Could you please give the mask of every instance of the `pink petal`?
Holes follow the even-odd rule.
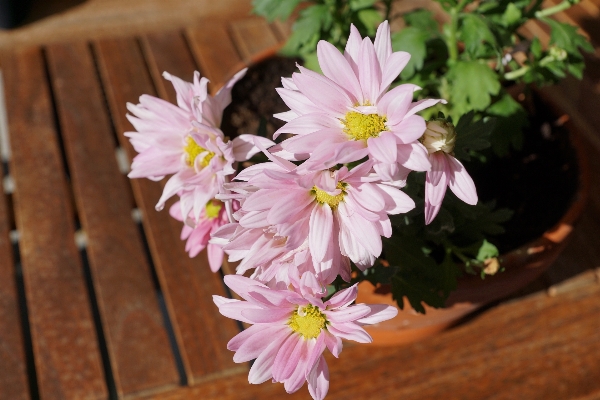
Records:
[[[376,184],[377,188],[383,192],[381,195],[385,202],[385,212],[392,215],[401,213],[405,213],[415,208],[415,203],[413,199],[405,193],[393,187],[383,184]]]
[[[273,341],[273,337],[286,336],[290,334],[290,328],[284,325],[279,326],[259,325],[253,325],[237,335],[228,343],[227,347],[229,350],[236,351],[233,358],[234,362],[239,363],[246,362],[257,358]]]
[[[365,324],[373,324],[388,320],[394,318],[398,313],[398,309],[394,306],[382,304],[366,304],[372,311],[364,317],[363,317],[355,321],[358,323]]]
[[[379,137],[375,137],[367,139],[367,144],[369,149],[369,153],[377,160],[386,163],[395,163],[397,158],[396,140],[396,136],[391,132],[386,131],[381,133]]]
[[[324,128],[341,128],[340,121],[324,113],[311,113],[309,114],[302,115],[292,120],[276,131],[273,136],[275,140],[281,133],[288,133],[302,135],[309,134],[323,129]]]
[[[259,323],[274,323],[283,322],[290,318],[292,312],[289,308],[281,309],[271,308],[267,309],[249,308],[241,311],[241,315],[254,324]]]
[[[342,88],[346,89],[350,95],[352,102],[362,104],[363,102],[362,90],[356,75],[345,57],[341,54],[337,48],[328,42],[321,40],[317,46],[317,52],[319,63],[324,75],[336,83]]]
[[[280,144],[286,150],[292,153],[311,153],[315,151],[315,149],[321,146],[330,146],[335,143],[341,143],[348,140],[339,128],[325,128],[309,134],[300,135],[287,139]]]
[[[431,168],[431,162],[426,149],[421,143],[415,142],[411,144],[397,144],[397,153],[398,155],[397,162],[404,167],[414,171],[429,171]]]
[[[348,108],[352,106],[353,102],[349,96],[345,91],[332,81],[325,77],[315,73],[307,72],[308,70],[301,69],[303,73],[294,73],[293,76],[294,81],[302,93],[316,106],[336,117],[343,117],[346,113]]]
[[[427,199],[425,201],[425,205],[424,209],[425,213],[425,223],[426,225],[430,224],[437,215],[438,214],[440,209],[441,209],[441,203],[436,205],[433,205],[429,203]]]
[[[406,115],[407,117],[412,115],[426,108],[432,107],[433,106],[439,103],[446,104],[446,100],[442,99],[422,99],[412,104],[409,109]]]
[[[308,388],[310,394],[314,400],[323,400],[327,394],[329,387],[329,373],[327,364],[324,357],[322,355],[307,376]]]
[[[362,38],[356,27],[352,23],[350,29],[350,34],[348,40],[346,44],[344,55],[346,59],[349,63],[353,69],[356,75],[358,76],[358,68],[355,61],[359,59],[360,48],[362,42]]]
[[[246,134],[242,134],[235,138],[232,142],[232,147],[234,159],[239,162],[248,160],[254,155],[260,152],[260,150],[255,144],[256,140],[260,141],[263,147],[268,148],[276,144],[270,140],[266,138],[260,137],[253,135]]]
[[[376,52],[378,60],[381,66],[383,66],[392,54],[392,50],[390,32],[388,21],[384,20],[378,27],[374,43],[375,52]]]
[[[361,318],[366,316],[371,312],[370,308],[363,304],[360,304],[341,309],[327,310],[323,311],[327,318],[331,323],[342,323],[354,321]]]
[[[234,292],[238,294],[241,297],[246,300],[250,299],[248,292],[250,290],[255,286],[266,288],[265,285],[255,280],[239,275],[227,275],[223,278],[225,284]]]
[[[446,159],[449,165],[448,167],[451,171],[451,176],[448,185],[454,194],[460,199],[466,203],[472,205],[477,204],[478,198],[475,185],[472,179],[460,161],[453,157],[448,155]]]
[[[334,335],[340,337],[344,339],[351,340],[355,341],[359,343],[372,343],[372,338],[364,329],[359,326],[355,324],[350,322],[351,323],[333,323],[329,325],[327,329]]]
[[[259,384],[264,382],[272,377],[272,372],[274,360],[282,345],[287,336],[278,336],[273,338],[272,342],[258,357],[251,367],[248,378],[250,384]]]
[[[334,356],[334,357],[338,358],[340,353],[341,353],[343,346],[343,344],[340,338],[333,335],[327,331],[326,330],[322,332],[326,346],[329,350]]]
[[[285,103],[295,114],[302,115],[312,113],[320,113],[324,111],[316,105],[304,94],[298,91],[295,91],[283,88],[276,88],[276,90],[282,99]]]
[[[348,306],[356,299],[358,292],[357,284],[342,290],[337,293],[328,301],[324,304],[327,308],[334,309],[346,308]]]
[[[376,102],[379,97],[379,90],[382,78],[380,65],[372,43],[369,38],[364,38],[361,44],[360,56],[357,62],[359,73],[359,79],[363,94],[364,101],[368,101],[372,104],[376,104]]]
[[[328,247],[332,245],[331,236],[332,234],[333,218],[332,210],[328,204],[324,204],[322,205],[316,205],[313,209],[310,218],[309,245],[312,257],[318,262],[323,260]]]
[[[213,244],[207,244],[207,254],[210,268],[212,272],[217,272],[221,268],[223,261],[224,253],[221,247]]]
[[[282,344],[274,360],[272,371],[274,380],[280,382],[288,378],[296,367],[300,357],[300,352],[295,350],[300,347],[304,341],[301,336],[293,332]]]
[[[383,95],[377,103],[377,107],[379,115],[386,115],[388,119],[387,126],[391,126],[390,118],[392,113],[398,113],[395,123],[398,123],[402,120],[412,101],[414,91],[420,88],[418,86],[410,84],[403,84],[394,88]]]
[[[397,136],[400,143],[409,144],[414,142],[418,140],[424,133],[426,128],[426,124],[423,118],[414,114],[413,116],[406,117],[399,123],[390,127],[390,130]]]
[[[380,88],[380,93],[384,92],[389,86],[398,76],[410,60],[411,56],[409,53],[400,51],[392,53],[385,63],[381,63],[383,69],[382,76],[382,80]]]
[[[449,167],[447,164],[447,158],[444,153],[440,152],[430,155],[432,165],[432,170],[426,175],[426,198],[431,205],[437,205],[441,204],[446,191],[447,183],[448,185]]]
[[[295,368],[293,370],[291,374],[284,382],[284,388],[287,393],[293,393],[300,389],[306,380],[306,376],[309,371],[307,367],[306,362],[308,356],[310,344],[312,341],[301,340],[300,345],[295,351],[291,358],[295,359],[296,352],[299,356],[298,361],[294,363]]]

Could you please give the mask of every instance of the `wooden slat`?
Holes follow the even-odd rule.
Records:
[[[202,72],[211,79],[210,89],[213,94],[222,86],[226,83],[228,79],[245,66],[235,47],[227,30],[227,26],[224,22],[220,22],[203,20],[197,27],[186,31],[191,50],[201,68]]]
[[[224,289],[220,276],[209,271],[204,253],[196,259],[190,260],[184,250],[184,244],[179,238],[181,224],[169,216],[167,209],[157,213],[154,208],[162,189],[161,184],[144,179],[132,180],[136,199],[144,214],[144,225],[157,273],[173,323],[176,338],[189,384],[247,368],[233,363],[231,354],[226,348],[226,342],[239,331],[233,321],[221,317],[212,301],[212,294],[224,295]],[[142,93],[153,94],[154,89],[137,41],[129,39],[98,41],[95,47],[115,126],[119,134],[119,140],[131,158],[136,154],[129,142],[121,133],[133,129],[125,117],[125,102],[136,102]]]
[[[9,239],[10,224],[7,212],[6,198],[4,194],[0,194],[0,261],[0,310],[0,365],[2,369],[0,376],[0,398],[17,400],[30,398],[26,373],[26,362],[24,348],[24,341],[19,308],[19,304],[16,285],[15,267],[12,252],[12,245]]]
[[[276,51],[279,47],[279,43],[274,33],[271,28],[263,18],[251,18],[234,21],[229,25],[232,33],[232,37],[245,63],[250,64],[256,56]]]
[[[176,104],[176,94],[172,84],[161,76],[164,71],[191,83],[194,73],[197,69],[195,63],[183,36],[182,32],[178,31],[173,32],[157,33],[145,35],[141,39],[142,47],[144,51],[144,55],[148,62],[149,69],[159,97]]]
[[[75,245],[73,213],[66,184],[54,123],[42,56],[39,49],[30,49],[3,59],[1,63],[5,76],[12,158],[10,165],[15,184],[16,223],[21,235],[20,248],[26,295],[40,396],[44,399],[106,398],[107,394],[100,354],[80,257]]]
[[[136,224],[131,217],[131,203],[125,194],[130,190],[118,168],[115,156],[115,144],[89,46],[84,42],[65,45],[52,45],[47,50],[49,67],[53,82],[60,124],[67,155],[73,188],[82,226],[88,237],[88,256],[117,392],[121,395],[177,384],[180,380],[155,292],[149,267]]]

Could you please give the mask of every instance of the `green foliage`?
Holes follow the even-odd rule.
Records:
[[[479,111],[484,110],[492,103],[492,95],[498,94],[500,87],[499,77],[489,66],[478,61],[457,61],[450,69],[448,73],[448,78],[451,83],[451,92],[450,101],[452,105],[452,111],[450,115],[454,118],[472,110]]]
[[[497,120],[488,118],[474,121],[475,115],[475,111],[471,111],[463,115],[458,122],[455,128],[457,134],[454,151],[457,158],[463,160],[469,161],[472,153],[490,147],[489,137],[495,126]]]
[[[413,83],[423,88],[416,95],[417,99],[428,97],[447,99],[448,103],[424,111],[420,114],[428,119],[440,110],[457,122],[454,155],[465,162],[474,159],[484,162],[491,157],[506,155],[523,144],[523,129],[528,121],[526,110],[504,89],[513,85],[543,85],[557,82],[568,74],[581,78],[584,64],[581,51],[593,51],[592,45],[574,27],[550,18],[555,13],[566,9],[577,0],[566,0],[542,10],[542,0],[489,0],[478,2],[471,0],[437,0],[447,14],[446,23],[440,24],[428,10],[414,10],[402,16],[406,27],[392,34],[392,50],[410,52],[411,59],[400,75],[401,81]],[[410,173],[404,191],[415,200],[416,207],[408,213],[390,217],[394,231],[392,239],[384,239],[382,256],[388,263],[380,262],[363,272],[354,267],[352,283],[364,279],[377,283],[391,284],[392,293],[402,309],[406,297],[415,311],[424,312],[424,303],[434,307],[443,307],[447,297],[456,285],[456,279],[463,271],[484,274],[485,261],[499,256],[491,237],[503,233],[502,224],[512,217],[512,210],[496,209],[494,203],[465,204],[448,191],[438,215],[430,225],[424,225],[424,173]],[[343,51],[352,24],[365,36],[374,37],[378,24],[384,19],[390,19],[392,0],[253,0],[254,12],[271,20],[288,18],[299,3],[306,3],[292,27],[292,33],[282,52],[286,55],[303,57],[306,67],[319,70],[316,47],[319,40],[327,40]],[[549,46],[544,47],[538,38],[527,40],[518,32],[523,25],[533,19],[546,23],[551,31]],[[336,290],[348,285],[339,278],[334,284]]]
[[[300,3],[305,0],[287,0],[283,1],[279,0],[252,0],[253,12],[258,15],[264,16],[267,20],[272,21],[276,19],[284,20],[290,17],[291,14],[297,6]]]

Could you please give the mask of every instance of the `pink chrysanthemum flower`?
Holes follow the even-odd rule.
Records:
[[[364,162],[350,170],[344,166],[339,169],[300,173],[294,164],[273,155],[268,155],[274,162],[255,166],[250,172],[242,171],[235,180],[244,180],[255,189],[241,203],[239,223],[242,227],[273,226],[279,235],[295,242],[308,240],[308,246],[320,281],[327,284],[333,281],[338,274],[348,281],[350,272],[341,267],[349,265],[342,259],[347,256],[360,268],[364,269],[371,266],[382,250],[381,236],[391,237],[392,229],[388,214],[396,214],[410,211],[415,205],[414,201],[402,191],[381,183],[378,176],[371,173],[372,162]],[[233,191],[238,190],[236,184],[226,185]],[[262,165],[263,171],[258,172]]]
[[[219,128],[223,110],[231,101],[231,88],[246,73],[245,69],[237,73],[213,98],[207,94],[207,78],[199,78],[199,73],[195,73],[193,83],[186,82],[167,73],[163,76],[172,82],[177,94],[177,106],[158,98],[143,94],[138,105],[128,104],[127,106],[132,115],[127,116],[137,132],[125,132],[138,154],[134,159],[129,174],[130,178],[147,178],[159,181],[167,175],[173,174],[166,184],[156,207],[159,210],[163,208],[166,200],[177,193],[181,195],[182,214],[187,215],[191,211],[195,219],[198,219],[207,202],[214,198],[224,180],[224,176],[235,172],[231,165],[236,161],[245,161],[259,150],[254,145],[254,135],[241,135],[232,141],[228,140]],[[265,139],[261,138],[267,146],[273,143]]]
[[[421,140],[422,144],[427,148],[432,166],[431,170],[427,172],[425,188],[425,221],[427,225],[434,220],[440,209],[448,186],[456,196],[467,204],[476,205],[478,198],[474,182],[462,164],[453,155],[456,134],[453,125],[442,121],[435,120],[427,122],[427,128]]]
[[[276,382],[281,382],[288,393],[298,391],[307,380],[309,392],[313,399],[320,400],[326,396],[329,386],[329,377],[328,368],[322,352],[327,348],[337,358],[342,350],[342,339],[352,340],[362,343],[371,343],[373,338],[360,326],[376,323],[390,319],[397,315],[397,308],[387,305],[351,305],[357,295],[356,285],[339,292],[328,301],[324,302],[318,298],[303,295],[288,289],[279,290],[270,288],[258,282],[242,276],[225,276],[225,284],[246,301],[229,299],[218,296],[212,296],[222,315],[253,325],[230,340],[227,346],[229,350],[235,351],[234,362],[241,363],[256,359],[249,372],[249,383],[259,384],[271,379]]]
[[[218,271],[221,267],[223,261],[224,255],[223,249],[219,246],[209,242],[212,233],[216,232],[219,228],[229,222],[224,203],[219,200],[213,199],[208,202],[197,220],[189,221],[183,225],[181,233],[181,240],[186,240],[185,250],[189,253],[190,258],[196,257],[200,252],[206,248],[210,268],[214,272]],[[180,221],[185,222],[181,210],[181,205],[177,202],[170,207],[170,215],[174,218]],[[233,204],[234,209],[238,209],[238,203],[234,201]]]
[[[300,167],[309,170],[323,170],[336,165],[360,160],[368,155],[374,162],[374,168],[384,181],[394,181],[404,178],[407,170],[426,171],[431,167],[425,149],[418,141],[425,129],[425,120],[415,113],[444,100],[430,99],[412,103],[413,92],[420,88],[411,84],[400,85],[389,91],[389,86],[409,61],[410,55],[405,52],[392,52],[389,24],[385,21],[379,26],[374,44],[368,37],[363,39],[353,25],[343,56],[331,43],[323,41],[318,42],[317,54],[324,76],[301,67],[299,73],[294,73],[292,79],[282,79],[283,87],[277,90],[291,110],[275,116],[287,122],[276,134],[289,133],[298,135],[283,142],[271,151],[297,159],[310,158]]]

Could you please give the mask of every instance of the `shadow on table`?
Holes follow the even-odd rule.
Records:
[[[0,29],[9,29],[28,24],[66,10],[85,2],[87,0],[0,0]]]

